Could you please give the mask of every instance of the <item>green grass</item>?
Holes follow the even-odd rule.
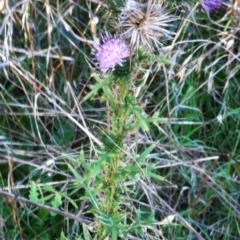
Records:
[[[141,49],[138,56],[131,59],[132,68],[131,79],[125,82],[117,81],[110,75],[102,79],[96,69],[92,41],[107,29],[114,33],[121,0],[116,6],[113,1],[50,1],[45,2],[27,1],[5,1],[5,8],[1,10],[0,31],[1,36],[0,53],[1,58],[0,69],[0,239],[145,239],[230,239],[240,239],[239,219],[240,133],[239,35],[236,29],[239,20],[224,7],[210,14],[211,19],[195,1],[189,9],[172,4],[168,6],[178,17],[176,27],[177,38],[168,41],[151,57]],[[98,17],[100,23],[96,24],[91,17]]]

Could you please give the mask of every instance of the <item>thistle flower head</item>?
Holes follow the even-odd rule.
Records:
[[[215,10],[221,6],[222,2],[222,0],[201,0],[201,2],[200,2],[202,6],[206,12],[210,12]]]
[[[130,40],[130,46],[133,50],[137,50],[141,46],[151,51],[156,47],[160,45],[161,47],[163,40],[171,39],[174,33],[169,30],[168,29],[172,22],[176,20],[172,15],[165,13],[165,9],[161,5],[154,3],[149,2],[145,4],[136,2],[133,0],[128,0],[123,8],[119,17],[121,36],[125,39]]]
[[[101,72],[105,75],[108,70],[114,70],[117,65],[122,66],[126,58],[130,56],[130,52],[127,45],[124,40],[120,39],[120,38],[115,36],[111,36],[110,33],[106,32],[104,37],[103,35],[102,38],[102,43],[98,44],[95,45],[95,56],[99,66]]]

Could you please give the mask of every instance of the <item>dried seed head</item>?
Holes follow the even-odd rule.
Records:
[[[165,12],[164,8],[162,6],[155,3],[144,4],[136,2],[133,0],[128,0],[119,17],[121,36],[125,39],[130,40],[130,46],[134,52],[136,50],[141,46],[148,50],[153,51],[155,47],[161,46],[164,41],[172,38],[174,34],[172,31],[168,30],[170,25],[172,25],[172,22],[176,20],[175,17]]]

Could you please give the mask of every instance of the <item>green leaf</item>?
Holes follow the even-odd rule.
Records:
[[[225,114],[224,115],[223,117],[224,119],[228,117],[229,116],[237,114],[237,116],[240,112],[240,108],[234,108],[236,109],[232,109]]]
[[[60,236],[60,240],[68,240],[68,238],[66,238],[63,231],[62,231]]]
[[[79,162],[80,163],[86,162],[85,161],[85,157],[84,152],[85,151],[81,150],[79,156],[79,160],[78,158]]]
[[[59,209],[59,206],[63,205],[62,204],[62,196],[58,193],[56,192],[55,196],[53,200],[51,202],[52,207],[56,209]],[[49,213],[53,216],[56,216],[56,213],[52,212]]]
[[[109,85],[110,83],[110,78],[105,78],[104,80],[99,77],[98,75],[94,75],[94,77],[99,84],[96,84],[92,86],[92,90],[84,97],[83,101],[85,101],[91,98],[98,93],[98,91],[104,87],[105,86]]]
[[[131,112],[136,115],[137,119],[138,119],[138,123],[144,132],[145,131],[149,131],[148,123],[147,122],[147,118],[142,114],[141,110],[135,107],[133,107],[132,109],[131,107]]]
[[[73,174],[78,182],[78,183],[82,184],[83,183],[83,179],[79,173],[69,164],[68,165],[68,166],[70,170]]]
[[[88,186],[85,185],[84,180],[73,167],[69,164],[68,165],[69,169],[70,169],[80,185],[85,189],[88,199],[90,200],[97,210],[98,208],[99,210],[98,203],[98,202],[95,196],[94,197],[90,190]]]
[[[145,160],[147,157],[155,147],[155,145],[152,145],[148,147],[140,156],[136,158],[136,161],[140,163],[141,162],[145,161]]]
[[[52,201],[53,205],[53,207],[58,208],[59,208],[60,205],[61,207],[62,203],[62,198],[61,194],[57,193],[56,194],[54,200]]]
[[[166,56],[163,55],[159,55],[161,56],[157,56],[156,59],[158,62],[163,63],[167,65],[175,65],[175,63],[170,60],[164,57]]]
[[[31,201],[35,202],[39,202],[39,201],[38,194],[39,196],[37,186],[35,182],[31,181],[31,185],[29,197]]]
[[[165,124],[169,122],[169,120],[170,119],[157,116],[159,115],[159,112],[155,112],[151,118],[148,118],[148,123],[152,123],[157,125],[160,124]]]
[[[159,174],[156,174],[152,172],[150,171],[152,170],[148,171],[149,176],[151,176],[151,177],[156,179],[162,182],[166,181],[165,180],[165,177],[160,176]]]
[[[112,237],[111,235],[112,240],[117,240],[118,238],[118,232],[114,227],[112,230]]]
[[[91,238],[91,236],[88,229],[86,225],[83,224],[82,226],[83,228],[84,240],[90,240]]]
[[[53,185],[44,184],[43,187],[44,189],[51,192],[55,192],[55,189],[51,186]]]
[[[71,199],[67,194],[63,193],[61,193],[61,196],[68,200],[76,209],[78,208],[77,204],[74,202],[75,201]],[[44,187],[43,185],[44,189],[50,192],[52,192],[56,194],[60,194],[50,185],[44,185]]]

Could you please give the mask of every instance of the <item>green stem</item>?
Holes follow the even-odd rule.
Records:
[[[119,158],[117,157],[116,157],[113,162],[113,164],[114,165],[110,166],[110,169],[109,181],[110,189],[109,200],[108,212],[110,213],[114,211],[115,211],[115,201],[114,197],[116,186],[115,179],[115,175],[117,171],[119,162]]]
[[[124,136],[126,135],[125,126],[127,122],[127,112],[125,108],[123,106],[126,96],[127,96],[128,88],[127,84],[123,82],[120,82],[122,83],[116,85],[115,90],[115,95],[117,91],[116,99],[112,102],[112,107],[113,113],[111,119],[111,130],[120,142],[123,143]],[[107,194],[108,201],[107,208],[107,212],[110,213],[114,212],[117,205],[116,199],[115,198],[116,188],[118,184],[116,181],[116,173],[118,172],[119,162],[124,159],[123,158],[124,154],[117,152],[113,155],[113,158],[109,167],[108,178],[107,182],[109,186],[109,190]],[[123,146],[123,144],[119,145]]]

